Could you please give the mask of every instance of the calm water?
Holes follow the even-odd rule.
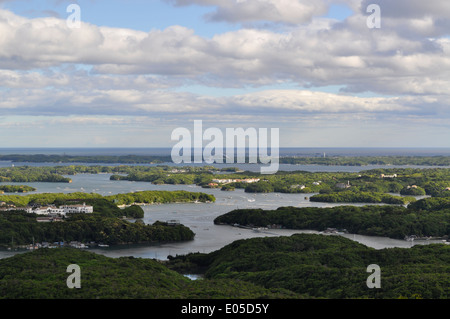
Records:
[[[178,220],[183,224],[191,228],[196,233],[195,240],[187,242],[152,245],[138,245],[90,249],[90,251],[112,257],[131,256],[147,258],[166,259],[168,255],[179,255],[194,252],[208,253],[219,249],[236,240],[256,237],[275,236],[287,236],[297,233],[318,233],[313,231],[279,230],[269,230],[257,233],[252,230],[226,226],[214,225],[213,220],[218,216],[238,208],[252,208],[275,209],[281,206],[306,207],[331,207],[343,204],[320,203],[310,202],[304,197],[309,197],[314,194],[281,194],[277,193],[263,194],[248,194],[241,190],[237,190],[233,192],[224,192],[218,189],[205,189],[192,185],[155,185],[146,182],[114,181],[109,180],[110,174],[103,174],[93,175],[81,174],[72,177],[74,183],[26,183],[38,189],[36,193],[54,192],[66,193],[79,192],[93,192],[103,195],[107,195],[147,190],[174,190],[199,191],[214,195],[217,199],[215,203],[201,204],[181,204],[149,205],[143,207],[145,213],[144,222],[152,224],[156,221]],[[378,249],[396,247],[411,247],[411,242],[381,237],[375,237],[347,234],[344,236],[368,246]],[[11,256],[17,252],[0,251],[0,259]],[[416,242],[413,244],[425,244],[429,242]]]

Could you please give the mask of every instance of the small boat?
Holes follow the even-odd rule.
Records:
[[[98,247],[100,247],[105,248],[110,246],[106,244],[105,244],[99,244]]]

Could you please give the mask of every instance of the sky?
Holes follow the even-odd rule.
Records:
[[[43,0],[0,0],[0,148],[57,147],[172,147],[171,132],[180,126],[193,131],[194,120],[203,120],[203,128],[280,128],[280,147],[450,147],[450,2],[439,0],[162,0]],[[75,11],[67,9],[76,4],[80,14],[80,26],[73,26]],[[377,4],[379,11],[368,10],[370,4]]]

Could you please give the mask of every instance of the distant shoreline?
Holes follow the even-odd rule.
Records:
[[[298,156],[313,157],[323,155],[324,153],[328,156],[450,156],[450,147],[372,147],[374,148],[366,147],[280,147],[280,157],[293,156]],[[15,154],[22,155],[36,155],[34,154],[69,156],[124,156],[128,155],[143,156],[171,156],[171,147],[127,148],[114,147],[104,148],[33,148],[0,148],[0,156]]]

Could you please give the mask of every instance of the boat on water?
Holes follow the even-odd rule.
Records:
[[[98,247],[105,248],[109,247],[109,245],[105,244],[98,244]]]

